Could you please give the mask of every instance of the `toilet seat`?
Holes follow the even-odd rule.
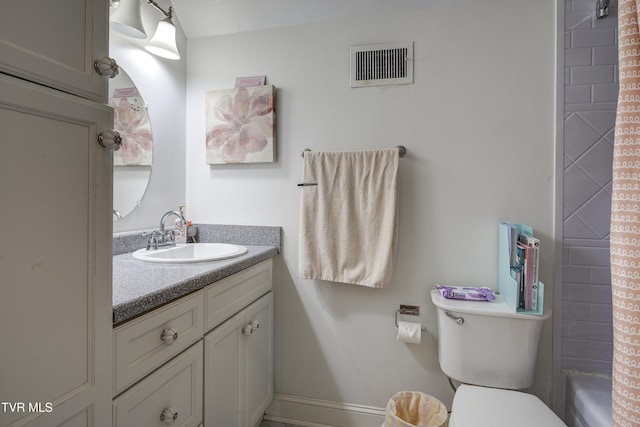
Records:
[[[565,423],[560,420],[543,402],[533,395],[515,391],[468,385],[461,385],[456,391],[453,400],[449,427],[511,427],[515,426],[522,427],[566,427]]]

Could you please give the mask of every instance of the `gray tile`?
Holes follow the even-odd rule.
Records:
[[[579,48],[573,49],[565,49],[565,60],[564,67],[583,66],[587,66],[592,64],[592,48]]]
[[[610,286],[611,284],[611,271],[608,262],[606,266],[592,266],[590,269],[591,277],[588,283],[601,285],[605,285]]]
[[[612,27],[606,27],[608,28],[588,29],[577,29],[571,31],[571,48],[591,47],[610,46],[615,45],[616,35],[616,30]]]
[[[573,215],[573,211],[569,209],[565,206],[563,206],[563,211],[564,217],[563,217],[565,220],[572,215]],[[566,235],[565,236],[566,238]]]
[[[592,99],[594,103],[617,102],[619,88],[618,84],[614,83],[608,84],[598,84],[592,86]]]
[[[615,135],[615,127],[614,127],[604,135],[604,137],[612,146],[612,150],[613,148],[614,141]]]
[[[565,30],[586,29],[591,29],[592,25],[592,19],[593,13],[589,10],[582,11],[573,11],[565,13]]]
[[[563,268],[563,278],[564,282],[571,283],[588,283],[590,279],[591,270],[589,266],[585,266],[565,265]]]
[[[589,359],[596,361],[612,361],[613,357],[613,343],[591,342],[590,344]]]
[[[572,165],[566,169],[564,176],[564,205],[569,209],[575,211],[590,199],[603,187],[600,185],[581,169],[574,165]]]
[[[615,81],[614,70],[614,65],[600,65],[596,66],[587,66],[571,67],[571,79],[570,81],[572,85],[579,84],[601,84],[612,83]]]
[[[563,228],[564,238],[581,239],[598,239],[599,237],[597,233],[582,219],[574,213],[564,220]]]
[[[611,292],[610,288],[602,286],[592,285],[563,284],[562,295],[563,293],[563,301],[594,303],[610,303],[611,299]]]
[[[595,65],[614,64],[618,64],[618,50],[617,46],[604,46],[602,47],[594,47],[592,51],[593,63]],[[579,65],[584,65],[583,63]]]
[[[603,138],[597,142],[578,159],[574,162],[577,165],[599,184],[603,187],[611,182],[613,171],[613,148],[609,142]]]
[[[609,133],[614,129],[616,117],[616,110],[598,110],[596,111],[585,111],[577,113],[582,119],[598,132],[599,135],[603,135]]]
[[[590,312],[591,304],[587,303],[582,303],[570,302],[568,301],[563,303],[563,321],[576,320],[586,321],[590,321]]]
[[[612,314],[612,305],[608,304],[589,304],[589,320],[596,322],[602,322],[604,323],[613,321]]]
[[[575,104],[590,103],[592,98],[592,85],[574,85],[572,86],[565,86],[564,92],[565,103],[570,104]]]
[[[609,248],[587,247],[571,247],[568,263],[575,265],[598,266],[609,266],[610,263]]]
[[[602,133],[598,132],[594,127],[590,126],[582,116],[578,113],[574,113],[564,120],[564,154],[572,160],[576,160],[597,142],[601,139]]]
[[[563,156],[563,171],[573,164],[573,159],[570,159],[566,154],[564,155]],[[569,214],[573,212],[571,211],[567,212],[569,213]],[[566,215],[565,216],[566,218]]]
[[[590,342],[583,340],[577,340],[567,339],[562,341],[562,350],[561,348],[562,357],[569,357],[578,358],[588,356],[590,352]]]
[[[604,238],[609,235],[610,227],[610,218],[611,196],[606,190],[602,190],[593,197],[576,211],[576,216],[578,217],[594,231],[599,238]]]
[[[604,323],[577,321],[569,321],[569,336],[575,340],[582,340],[597,341],[603,343],[609,343],[613,342],[613,333],[611,324]]]
[[[609,239],[608,237],[603,239],[583,239],[567,238],[563,238],[563,243],[564,241],[565,248],[582,247],[591,247],[610,248]],[[569,251],[565,252],[569,254]],[[571,265],[568,262],[567,265]]]

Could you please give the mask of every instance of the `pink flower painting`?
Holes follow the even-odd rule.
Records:
[[[274,125],[275,121],[274,98],[274,87],[270,85],[237,88],[228,90],[210,91],[206,93],[206,160],[208,164],[243,163],[266,163],[275,161],[275,138]]]
[[[123,140],[122,146],[119,150],[114,152],[114,165],[119,166],[144,166],[151,165],[152,159],[152,153],[153,139],[149,121],[149,117],[144,103],[134,87],[127,90],[119,89],[110,100],[110,104],[114,110],[114,129],[119,132]]]

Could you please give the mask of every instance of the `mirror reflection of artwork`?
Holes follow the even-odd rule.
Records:
[[[114,165],[119,166],[137,165],[135,166],[151,165],[152,161],[152,153],[153,139],[148,115],[146,107],[138,91],[135,87],[114,89],[108,104],[114,108],[114,129],[119,132],[123,139],[122,146],[120,150],[114,152]]]
[[[206,92],[206,163],[211,164],[242,163],[267,163],[275,161],[275,126],[274,87],[270,85],[264,85]]]

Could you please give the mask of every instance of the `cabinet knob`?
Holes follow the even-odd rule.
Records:
[[[108,78],[112,78],[116,77],[119,73],[119,67],[115,60],[106,56],[102,58],[94,61],[94,70],[101,76]]]
[[[256,320],[251,320],[247,325],[243,326],[242,330],[242,334],[247,336],[252,334],[254,332],[260,327],[260,323]]]
[[[166,344],[171,344],[177,340],[178,338],[178,332],[173,328],[163,329],[161,336],[162,341]]]
[[[178,417],[178,413],[177,408],[173,407],[169,407],[171,408],[164,408],[160,416],[160,419],[166,424],[171,424],[176,421]]]
[[[254,331],[255,330],[259,329],[260,325],[260,322],[257,320],[253,320],[249,322],[249,325],[253,327]]]
[[[116,151],[120,149],[122,145],[122,137],[117,131],[113,130],[102,132],[98,135],[98,143],[103,147],[107,149],[112,151]]]

